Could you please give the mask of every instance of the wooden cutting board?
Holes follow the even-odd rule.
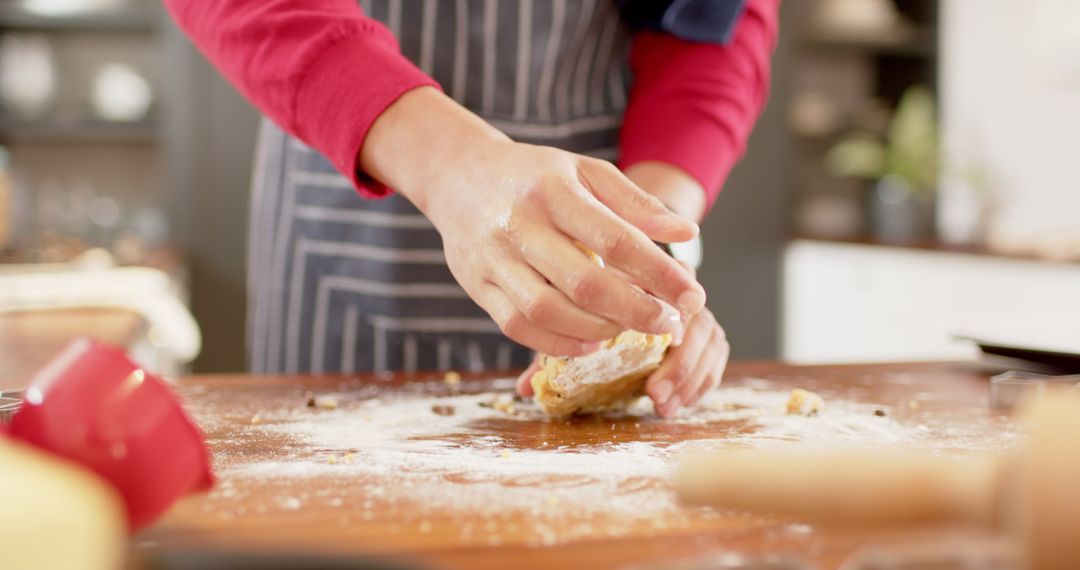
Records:
[[[385,555],[427,567],[453,568],[562,567],[671,567],[674,562],[736,569],[770,561],[771,568],[834,567],[869,547],[929,557],[957,557],[958,544],[972,544],[972,555],[987,555],[989,537],[974,528],[838,529],[773,518],[682,506],[674,498],[665,481],[670,458],[687,445],[814,447],[917,447],[947,453],[1009,448],[1017,443],[1012,422],[987,409],[988,376],[999,371],[968,364],[931,364],[801,367],[764,362],[732,364],[723,387],[702,407],[673,421],[657,419],[642,408],[639,415],[547,421],[530,404],[508,400],[512,381],[483,377],[448,386],[440,375],[367,375],[351,377],[193,377],[178,386],[207,435],[220,481],[215,491],[183,500],[164,520],[135,539],[135,554],[148,557],[158,550],[225,548],[257,551]],[[817,417],[788,416],[782,410],[787,393],[795,387],[816,391],[826,399],[827,409]]]

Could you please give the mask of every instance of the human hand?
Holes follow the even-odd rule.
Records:
[[[688,241],[698,233],[696,224],[666,209],[661,202],[632,183],[609,163],[551,148],[514,143],[434,90],[418,88],[402,97],[381,116],[369,134],[360,158],[365,170],[405,194],[432,221],[442,236],[449,268],[467,293],[496,320],[505,335],[527,346],[551,355],[582,355],[597,349],[600,342],[626,329],[684,336],[679,311],[695,314],[704,306],[705,293],[689,273],[652,242]],[[602,256],[608,268],[598,267],[575,245],[575,241]],[[435,132],[423,132],[433,124],[443,125]]]
[[[730,353],[730,347],[724,331],[708,308],[704,308],[689,318],[683,343],[670,348],[659,368],[646,380],[646,392],[653,401],[657,413],[664,417],[672,417],[681,407],[694,405],[710,390],[720,384]]]
[[[646,382],[646,389],[660,415],[667,417],[674,415],[680,407],[694,405],[711,389],[720,383],[730,352],[725,333],[709,309],[704,309],[687,317],[685,338],[682,343],[673,345],[659,368]],[[703,219],[707,205],[705,189],[691,176],[676,166],[660,162],[652,161],[636,163],[627,169],[626,175],[643,189],[658,197],[671,209],[695,220]],[[687,267],[692,275],[695,268]]]
[[[664,417],[672,417],[680,408],[694,405],[708,392],[720,384],[730,353],[730,347],[724,331],[708,308],[704,308],[688,318],[685,337],[681,344],[671,346],[660,366],[646,381],[646,392],[653,401],[657,413]],[[518,376],[516,387],[519,394],[525,397],[533,396],[531,378],[539,368],[541,358],[539,354],[527,369]]]

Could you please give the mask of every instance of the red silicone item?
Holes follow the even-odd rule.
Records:
[[[178,398],[163,380],[137,367],[121,350],[87,339],[79,339],[68,344],[59,355],[35,376],[25,391],[23,406],[11,419],[10,435],[87,467],[112,483],[124,499],[131,529],[136,530],[152,522],[181,497],[190,492],[208,489],[214,483],[208,453],[201,432],[182,408]]]

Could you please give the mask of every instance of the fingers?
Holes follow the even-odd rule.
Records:
[[[563,293],[573,303],[585,311],[605,318],[625,328],[653,334],[670,334],[681,338],[684,328],[678,311],[641,290],[607,270],[596,265],[565,236],[549,229],[540,228],[535,234],[532,246],[526,256],[528,261],[537,272]]]
[[[658,412],[666,416],[669,409],[673,411],[682,405],[683,391],[686,383],[695,379],[693,375],[712,335],[712,315],[697,315],[690,321],[685,338],[682,344],[670,350],[658,369],[646,383],[646,391],[653,400]]]
[[[657,412],[664,417],[671,417],[680,407],[693,405],[709,390],[719,383],[729,354],[729,347],[723,331],[708,310],[695,315],[688,328],[685,342],[671,351],[660,367],[647,382],[646,390],[654,402]]]
[[[531,322],[527,317],[518,310],[506,294],[498,287],[490,283],[485,283],[478,286],[478,292],[474,299],[496,322],[503,334],[515,341],[540,352],[560,356],[580,356],[594,352],[600,348],[601,343],[592,341],[583,341],[552,332]]]
[[[687,241],[695,237],[699,231],[697,224],[686,218],[673,213],[658,199],[637,186],[617,168],[609,162],[595,159],[581,159],[579,163],[579,177],[584,185],[603,203],[620,217],[641,230],[652,239],[666,243]]]
[[[730,355],[730,347],[728,341],[724,338],[722,328],[718,334],[721,338],[719,342],[720,346],[720,354],[718,358],[718,362],[713,365],[702,386],[686,405],[691,406],[695,405],[710,391],[721,384],[723,378],[723,374]]]
[[[607,266],[618,270],[629,277],[634,284],[686,313],[691,314],[698,312],[705,305],[705,292],[692,276],[678,263],[652,242],[647,235],[586,194],[583,201],[563,201],[550,207],[559,209],[550,213],[551,219],[559,230],[588,247],[602,258]]]
[[[529,366],[518,377],[516,386],[518,394],[523,397],[532,397],[534,392],[531,381],[533,375],[540,367],[540,357],[538,354]]]
[[[564,294],[547,283],[535,270],[521,262],[508,261],[493,267],[492,281],[508,296],[520,313],[537,326],[571,338],[592,341],[606,340],[615,336],[623,329],[610,320],[581,309],[570,301]]]

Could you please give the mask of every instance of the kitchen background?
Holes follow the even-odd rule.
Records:
[[[704,226],[706,260],[702,274],[713,308],[729,333],[735,358],[784,358],[804,362],[963,358],[975,353],[966,336],[1076,351],[1080,340],[1080,192],[1074,173],[1080,144],[1080,6],[1072,0],[790,0],[782,6],[782,38],[775,54],[772,95],[747,152]],[[165,372],[243,370],[247,200],[258,115],[201,57],[167,19],[159,3],[146,0],[6,0],[0,11],[0,342],[33,344],[25,339],[84,332],[126,344],[145,362]]]

